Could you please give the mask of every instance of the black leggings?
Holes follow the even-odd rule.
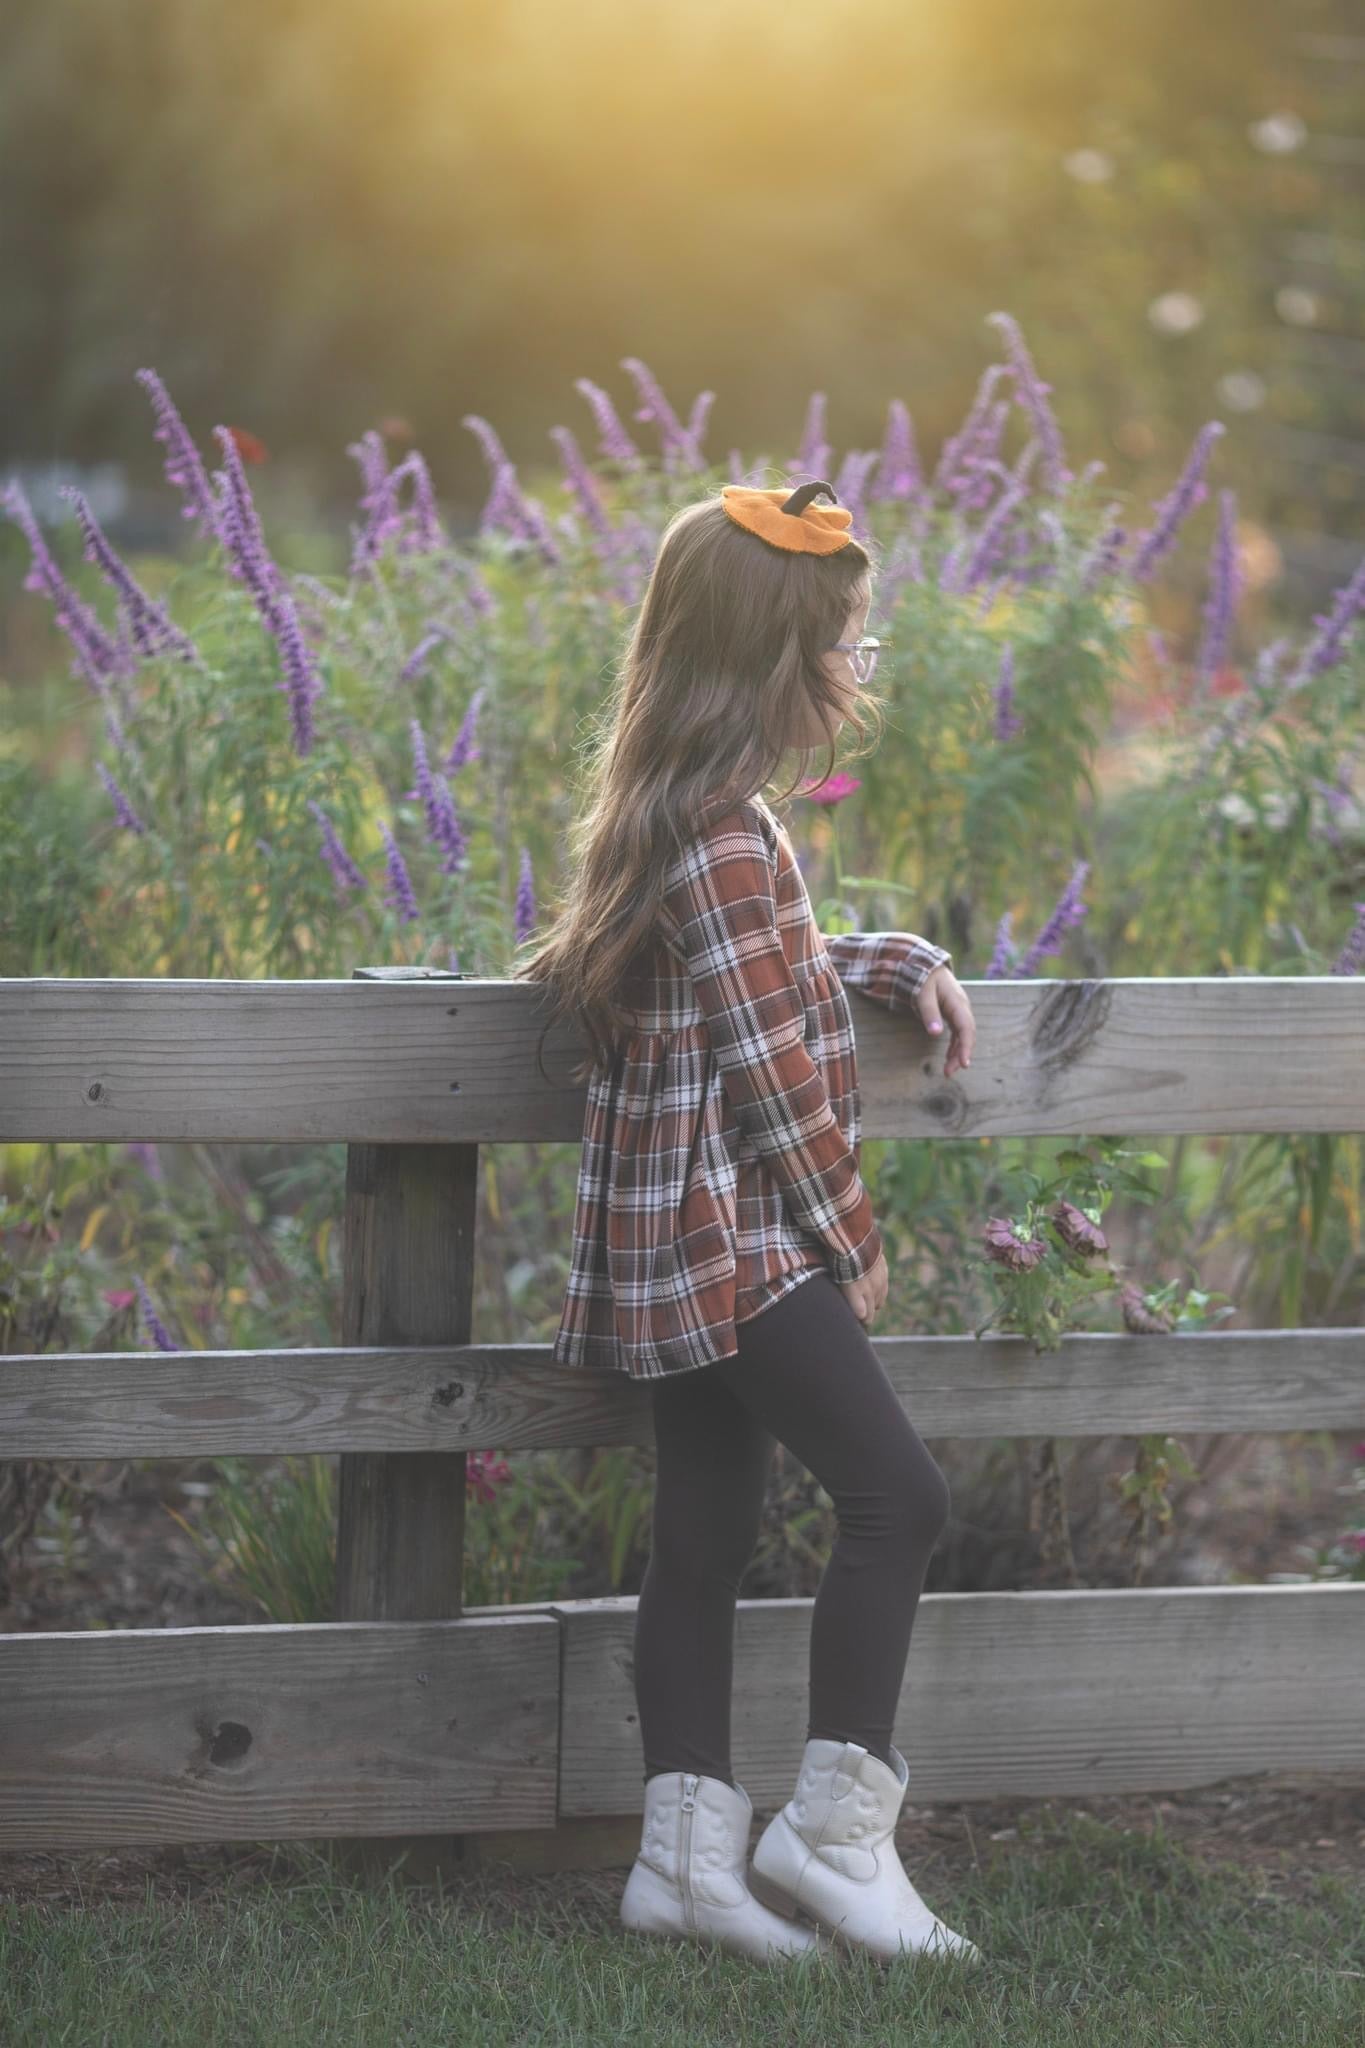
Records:
[[[756,1544],[777,1438],[807,1467],[833,1501],[839,1529],[815,1597],[810,1638],[808,1735],[857,1741],[887,1762],[914,1617],[931,1552],[948,1516],[948,1480],[904,1412],[866,1330],[830,1273],[819,1270],[737,1329],[738,1355],[650,1382],[658,1460],[651,1553],[639,1596],[634,1643],[634,1674],[646,1776],[681,1770],[732,1780],[730,1726],[735,1601]]]

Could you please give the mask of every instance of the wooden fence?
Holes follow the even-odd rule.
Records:
[[[525,985],[381,968],[345,981],[0,980],[0,1139],[347,1143],[341,1346],[273,1351],[42,1355],[0,1357],[0,1458],[340,1453],[337,1612],[330,1623],[40,1633],[0,1637],[0,1845],[58,1847],[305,1838],[455,1839],[456,1853],[584,1862],[625,1858],[642,1805],[642,1756],[631,1676],[634,1596],[466,1609],[461,1597],[467,1451],[650,1443],[648,1391],[619,1374],[555,1368],[546,1343],[481,1345],[470,1328],[478,1145],[580,1138],[584,1094],[568,1077],[579,1044],[556,1026],[537,1069],[540,993]],[[924,1595],[897,1722],[919,1799],[1174,1788],[1262,1770],[1365,1768],[1365,1584],[1317,1584]],[[855,995],[867,1137],[1359,1131],[1365,1118],[1365,986],[1350,978],[989,982],[972,987],[981,1033],[971,1070],[946,1082],[920,1025]],[[1365,1424],[1365,1328],[1071,1336],[1041,1357],[1022,1337],[875,1337],[880,1356],[922,1434],[968,1437],[1361,1429]],[[804,1738],[810,1599],[740,1601],[735,1652],[734,1766],[760,1809],[786,1798]]]

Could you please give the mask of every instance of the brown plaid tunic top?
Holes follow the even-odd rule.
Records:
[[[719,815],[675,857],[667,872],[652,965],[629,989],[633,1025],[610,1069],[598,1064],[589,1077],[569,1278],[552,1356],[562,1365],[615,1368],[639,1379],[667,1376],[737,1353],[736,1326],[825,1266],[840,1283],[859,1277],[876,1263],[882,1243],[861,1174],[860,1104],[847,982],[894,1010],[906,1008],[929,973],[952,954],[909,932],[821,936],[789,835],[757,795]]]

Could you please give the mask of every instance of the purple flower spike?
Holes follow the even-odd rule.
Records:
[[[990,979],[1009,978],[1016,952],[1010,937],[1013,912],[1006,911],[997,924],[993,953],[984,978]]]
[[[1307,646],[1288,683],[1288,688],[1296,689],[1333,666],[1341,659],[1350,632],[1365,607],[1365,557],[1350,579],[1338,592],[1328,612],[1316,616],[1314,622],[1318,630]]]
[[[204,465],[195,445],[162,380],[154,370],[145,367],[134,374],[150,395],[157,420],[154,437],[163,443],[167,451],[163,466],[166,479],[183,493],[182,517],[197,521],[203,540],[219,539],[218,510]]]
[[[567,427],[557,426],[548,430],[559,449],[570,491],[592,531],[604,539],[611,537],[611,524],[603,505],[599,487],[582,454],[575,436]]]
[[[224,456],[224,469],[213,474],[218,490],[218,528],[228,559],[229,573],[249,590],[268,629],[275,631],[275,602],[282,588],[282,578],[270,555],[236,441],[227,426],[216,426],[213,431]]]
[[[324,856],[342,897],[350,889],[363,889],[368,886],[366,878],[344,848],[329,817],[316,800],[308,798],[307,807],[319,826],[322,834]]]
[[[686,431],[691,442],[698,452],[699,460],[708,421],[714,404],[715,391],[704,390],[697,395],[689,414]]]
[[[642,468],[643,459],[624,426],[609,395],[588,378],[577,378],[574,385],[585,397],[593,413],[599,436],[599,446],[602,456],[631,470]]]
[[[97,565],[120,599],[138,652],[146,659],[168,650],[187,662],[199,659],[193,643],[171,620],[164,603],[155,602],[143,590],[105,536],[84,494],[73,486],[61,486],[61,494],[73,504],[83,537],[85,560]]]
[[[386,846],[388,887],[383,896],[384,904],[398,910],[404,922],[416,920],[420,914],[410,876],[399,847],[387,822],[379,820],[379,830]]]
[[[520,873],[515,905],[515,939],[517,946],[523,943],[532,935],[536,920],[536,908],[533,887],[531,857],[528,849],[523,845],[520,857]]]
[[[148,828],[131,804],[111,772],[103,762],[95,762],[96,770],[113,802],[120,825],[138,834],[144,834]]]
[[[23,589],[49,598],[53,605],[55,621],[71,642],[78,667],[97,694],[103,696],[112,678],[134,674],[136,665],[129,661],[119,643],[109,636],[91,609],[68,582],[50,551],[19,482],[11,482],[0,495],[0,505],[25,534],[31,553],[31,565],[23,580]]]
[[[1360,973],[1365,966],[1365,900],[1355,903],[1356,920],[1353,928],[1336,960],[1329,971],[1341,975],[1352,975]]]
[[[918,503],[924,495],[923,473],[911,414],[903,401],[894,398],[889,404],[888,415],[875,482],[868,494],[877,502],[909,501]]]
[[[1171,492],[1156,506],[1154,523],[1135,545],[1129,569],[1131,580],[1141,582],[1149,579],[1157,564],[1170,549],[1184,520],[1207,493],[1204,474],[1212,444],[1226,430],[1219,421],[1209,421],[1198,433],[1184,468]]]
[[[1014,652],[1012,643],[1007,643],[1003,650],[994,692],[994,736],[999,742],[1007,741],[1023,729],[1023,720],[1014,711]]]
[[[1015,972],[1015,978],[1029,978],[1043,956],[1060,952],[1064,934],[1068,928],[1081,922],[1088,913],[1088,908],[1080,900],[1080,891],[1089,870],[1089,863],[1083,860],[1076,863],[1071,878],[1045,924]]]
[[[827,396],[823,391],[811,392],[808,400],[799,453],[794,466],[800,477],[809,480],[828,478],[833,449],[826,436],[826,420]]]
[[[1115,502],[1107,506],[1099,536],[1082,559],[1080,570],[1080,589],[1087,594],[1116,573],[1121,555],[1127,540],[1127,531],[1118,516],[1120,506]]]
[[[486,690],[482,685],[472,695],[460,728],[446,758],[444,765],[447,771],[453,772],[468,762],[481,758],[481,750],[474,744],[474,740],[479,713]]]
[[[1014,374],[1018,401],[1030,417],[1043,454],[1042,482],[1047,490],[1060,493],[1071,480],[1071,473],[1066,464],[1061,433],[1049,400],[1051,387],[1040,379],[1018,323],[1010,314],[998,312],[988,316],[988,323],[996,327],[1003,337],[1009,362]]]
[[[141,1276],[135,1274],[134,1282],[139,1298],[144,1322],[157,1347],[163,1351],[176,1352],[182,1349],[171,1337],[154,1306],[149,1292]]]
[[[660,432],[663,455],[669,459],[678,458],[688,467],[699,469],[704,466],[700,451],[689,433],[678,419],[657,380],[644,362],[636,357],[621,358],[621,365],[633,379],[642,402],[635,416],[639,420],[653,422]]]
[[[1220,491],[1219,519],[1210,558],[1208,595],[1205,607],[1202,639],[1196,666],[1197,685],[1202,688],[1223,664],[1230,642],[1239,592],[1239,574],[1236,545],[1236,497],[1231,489]]]

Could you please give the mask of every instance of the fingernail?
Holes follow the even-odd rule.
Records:
[[[929,1029],[933,1032],[941,1032],[942,1026],[940,1022],[934,1021],[929,1025]]]

